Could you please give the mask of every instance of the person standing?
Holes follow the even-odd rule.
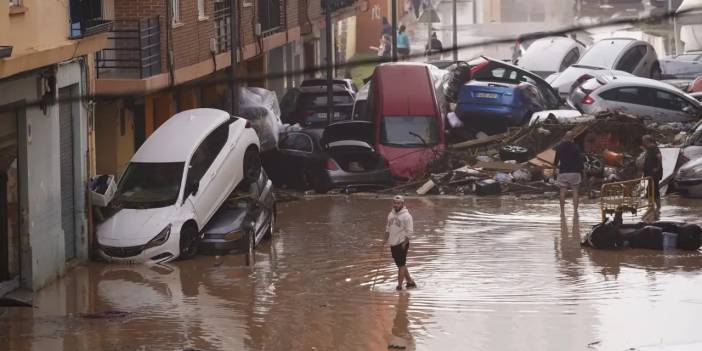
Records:
[[[403,281],[407,280],[406,288],[413,288],[417,285],[411,277],[406,265],[406,261],[410,242],[410,238],[413,234],[413,219],[405,205],[404,196],[398,195],[393,198],[393,207],[388,216],[384,243],[390,244],[391,253],[395,263],[398,268],[398,283],[396,290],[402,290]]]
[[[407,34],[405,25],[401,25],[398,32],[397,39],[397,49],[400,56],[400,60],[404,61],[409,58],[410,50],[410,40],[408,34]]]
[[[425,55],[430,57],[438,53],[440,57],[441,50],[442,51],[443,50],[443,46],[441,41],[438,38],[436,32],[433,32],[429,41],[425,46]]]
[[[561,215],[565,215],[565,200],[568,190],[571,189],[573,193],[573,200],[574,214],[578,215],[579,195],[578,189],[582,179],[582,173],[584,166],[584,160],[580,149],[574,141],[574,135],[570,130],[564,134],[563,140],[559,145],[555,147],[556,153],[554,163],[558,168],[557,182],[560,188],[560,205]]]
[[[392,46],[391,39],[388,35],[384,35],[380,38],[380,42],[378,47],[370,46],[369,48],[372,50],[377,50],[377,54],[381,59],[381,61],[386,61],[390,59],[392,52]]]
[[[643,177],[651,177],[652,181],[650,186],[652,186],[656,205],[656,210],[660,212],[661,202],[659,183],[662,178],[662,155],[659,148],[657,146],[654,137],[650,135],[644,135],[642,138],[642,143],[645,150],[645,154],[643,172]]]
[[[386,35],[392,37],[393,29],[387,18],[388,17],[382,17],[382,25],[380,34],[380,38]]]

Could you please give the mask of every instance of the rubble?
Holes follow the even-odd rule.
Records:
[[[641,152],[640,143],[641,137],[646,134],[656,135],[662,143],[672,143],[681,126],[675,125],[665,128],[653,129],[638,117],[619,112],[606,112],[580,118],[559,120],[554,118],[548,119],[520,128],[513,128],[504,133],[460,142],[448,146],[442,158],[431,165],[425,179],[401,185],[386,191],[393,191],[414,189],[418,195],[433,194],[449,194],[460,195],[469,194],[484,195],[507,194],[528,198],[557,196],[559,190],[555,180],[554,164],[555,154],[554,148],[566,132],[571,131],[582,146],[586,158],[583,191],[595,194],[603,183],[634,178],[638,174],[636,160]],[[520,160],[505,160],[515,158],[520,155]]]

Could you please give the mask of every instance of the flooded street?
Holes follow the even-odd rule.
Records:
[[[580,248],[580,236],[600,218],[596,203],[586,203],[581,210],[579,223],[559,218],[557,201],[523,201],[508,199],[408,199],[408,206],[416,221],[408,265],[420,288],[396,293],[396,271],[387,249],[381,247],[386,214],[390,207],[389,199],[330,197],[279,204],[279,234],[259,247],[254,268],[244,266],[244,256],[206,257],[156,267],[93,264],[74,268],[65,278],[34,295],[35,308],[17,307],[6,309],[0,320],[0,350],[294,350],[384,350],[389,344],[406,346],[411,350],[622,350],[633,346],[700,342],[698,322],[702,313],[702,256],[699,252],[630,250],[617,253]],[[673,198],[664,206],[663,219],[699,221],[699,203]]]

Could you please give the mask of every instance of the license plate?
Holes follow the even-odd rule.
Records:
[[[494,93],[487,93],[479,92],[475,95],[479,98],[489,98],[494,99],[498,97],[498,94]]]

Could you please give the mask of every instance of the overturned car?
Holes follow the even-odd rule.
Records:
[[[691,250],[698,250],[702,244],[702,228],[698,225],[679,222],[657,222],[650,224],[645,223],[627,224],[622,224],[615,221],[603,223],[595,225],[582,241],[582,245],[594,248],[610,250],[623,249],[628,247],[633,248],[660,250],[674,249]]]

